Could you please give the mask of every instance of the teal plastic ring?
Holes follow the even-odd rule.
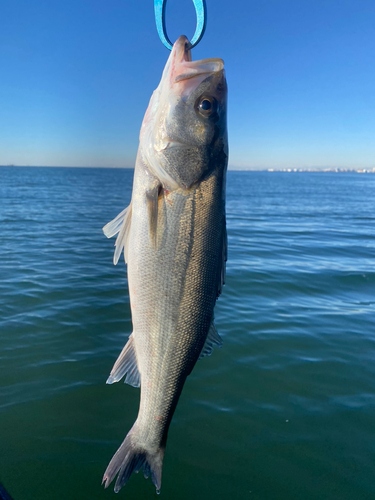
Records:
[[[167,0],[154,0],[155,16],[157,30],[160,38],[163,44],[170,50],[172,51],[173,45],[168,37],[166,30],[165,19],[165,13]],[[193,0],[196,12],[197,18],[197,23],[195,32],[190,42],[190,48],[195,47],[199,42],[203,36],[205,31],[206,25],[207,12],[206,7],[205,0]]]

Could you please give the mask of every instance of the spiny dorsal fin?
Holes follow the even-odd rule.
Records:
[[[221,293],[223,285],[225,284],[226,264],[227,258],[227,249],[228,247],[227,236],[226,221],[224,225],[223,236],[223,248],[222,261],[221,286],[219,292],[220,293]]]
[[[217,297],[221,294],[223,286],[225,283],[226,262],[227,260],[227,238],[226,223],[224,220],[223,238],[222,247],[221,266],[218,284]]]
[[[218,333],[216,329],[213,321],[212,320],[206,340],[200,355],[198,359],[202,359],[203,357],[210,356],[212,353],[215,345],[219,347],[220,349],[222,346],[222,340]]]
[[[128,341],[119,356],[113,367],[109,377],[106,382],[107,384],[111,384],[120,380],[126,374],[127,374],[124,382],[134,387],[139,387],[141,379],[137,364],[135,349],[132,335],[130,335]]]
[[[114,219],[103,227],[103,231],[106,237],[110,238],[118,233],[119,233],[115,243],[115,249],[113,261],[115,266],[118,261],[121,254],[122,250],[124,250],[124,256],[125,262],[127,262],[128,244],[128,240],[131,223],[132,209],[131,202],[128,207],[124,210]]]

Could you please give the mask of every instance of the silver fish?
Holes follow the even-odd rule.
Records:
[[[123,251],[128,267],[128,278],[133,327],[133,332],[111,371],[107,384],[116,382],[126,375],[125,382],[141,388],[140,408],[136,421],[106,469],[103,480],[107,488],[118,472],[115,488],[117,493],[133,473],[143,468],[146,479],[150,474],[157,491],[161,486],[162,465],[169,426],[185,381],[199,358],[211,354],[214,345],[221,346],[221,340],[213,324],[213,309],[224,282],[226,255],[225,182],[228,153],[226,118],[227,88],[223,61],[218,58],[192,61],[187,38],[182,35],[175,43],[165,67],[160,84],[153,93],[142,124],[139,147],[135,169],[131,204],[102,230],[109,238],[118,233],[114,257],[115,265]]]

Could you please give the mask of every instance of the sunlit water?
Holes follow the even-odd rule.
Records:
[[[186,384],[171,426],[164,463],[161,500],[249,499],[254,500],[354,500],[375,499],[375,175],[312,173],[229,172],[227,195],[229,250],[226,285],[216,307],[216,324],[225,344],[209,358],[198,362]],[[140,391],[122,383],[107,386],[104,382],[131,329],[125,265],[112,266],[113,241],[105,239],[100,228],[120,212],[130,200],[133,171],[110,169],[0,168],[0,323],[1,331],[0,374],[0,480],[15,500],[114,499],[113,486],[105,491],[100,484],[105,467],[136,418]],[[140,474],[133,477],[118,495],[129,500],[156,498],[155,487]]]

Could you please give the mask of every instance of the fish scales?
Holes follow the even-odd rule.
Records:
[[[211,353],[213,345],[221,343],[213,325],[213,309],[222,286],[226,255],[225,198],[225,173],[227,162],[226,117],[226,85],[221,59],[192,61],[185,36],[180,37],[174,47],[163,74],[162,81],[152,97],[142,126],[139,151],[135,169],[131,208],[123,217],[122,227],[117,218],[103,229],[108,237],[119,231],[116,247],[124,250],[128,265],[128,279],[133,327],[133,332],[112,371],[108,383],[116,382],[127,373],[126,381],[134,385],[141,385],[140,405],[137,420],[109,464],[103,479],[106,488],[118,473],[115,490],[119,490],[127,481],[132,472],[136,472],[142,468],[146,477],[150,475],[157,489],[161,487],[161,472],[169,425],[186,379],[200,356]]]
[[[208,199],[208,193],[221,188],[218,184],[217,176],[213,175],[188,194],[178,190],[171,195],[171,204],[165,202],[165,226],[176,228],[178,234],[170,232],[163,248],[156,252],[147,246],[133,249],[137,253],[136,270],[137,277],[133,278],[131,268],[128,273],[129,286],[133,288],[133,280],[140,284],[132,289],[136,298],[136,310],[132,309],[133,313],[133,333],[136,352],[144,352],[146,356],[140,356],[139,368],[146,386],[142,391],[140,414],[148,423],[156,421],[157,433],[162,432],[162,425],[157,417],[166,415],[173,403],[170,397],[179,387],[196,362],[202,349],[212,319],[213,309],[217,293],[218,269],[217,241],[223,239],[223,216],[216,204],[205,202],[201,199]],[[143,234],[148,238],[148,221],[144,219]],[[216,200],[220,200],[222,196],[212,196]],[[142,267],[142,262],[148,262],[147,267]],[[164,398],[159,398],[159,391],[164,394]],[[178,213],[184,213],[183,219],[179,217]],[[135,227],[142,228],[140,221]],[[178,217],[179,224],[173,224]],[[158,391],[153,390],[156,385]]]

